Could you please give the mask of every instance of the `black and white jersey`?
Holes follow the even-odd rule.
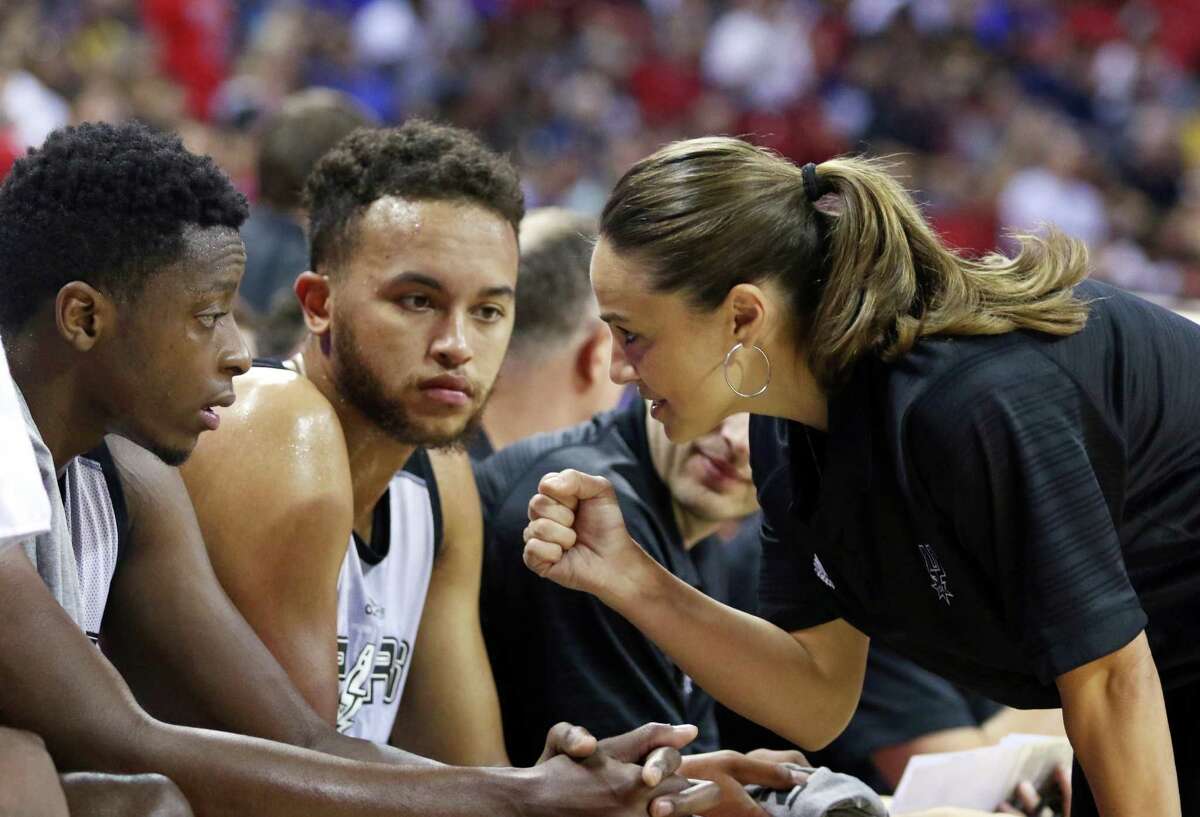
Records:
[[[94,642],[98,639],[112,580],[120,558],[128,528],[124,497],[113,461],[106,445],[102,445],[68,462],[59,480],[59,486],[78,571],[80,605],[82,618],[80,625]]]
[[[371,543],[352,535],[338,580],[338,649],[339,697],[337,728],[342,733],[380,743],[389,741],[412,656],[441,532],[441,516],[437,490],[426,451],[418,448],[406,466],[393,479],[376,506]]]
[[[338,598],[337,647],[339,699],[336,728],[345,734],[383,744],[389,741],[409,667],[442,530],[438,492],[427,452],[419,448],[393,479],[375,507],[370,543],[352,532],[337,583]],[[274,359],[255,359],[254,366],[295,371],[291,366]]]

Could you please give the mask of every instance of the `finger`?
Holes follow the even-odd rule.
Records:
[[[563,556],[563,549],[558,545],[537,540],[530,540],[525,546],[523,553],[523,559],[527,567],[539,575],[543,575],[561,560]]]
[[[573,527],[575,519],[575,514],[570,508],[547,496],[539,493],[534,495],[529,502],[528,517],[531,520],[538,518],[546,518],[551,519],[566,527]]]
[[[1054,778],[1062,793],[1063,805],[1062,814],[1067,815],[1071,815],[1072,790],[1071,767],[1067,765],[1056,767],[1054,774]]]
[[[803,767],[813,767],[802,752],[795,750],[781,750],[758,749],[745,753],[748,758],[772,761],[779,763],[792,764]]]
[[[720,804],[721,796],[720,788],[715,783],[708,781],[696,781],[693,785],[675,794],[657,796],[651,801],[649,809],[650,817],[682,817],[709,812]]]
[[[1019,807],[1027,814],[1036,814],[1040,805],[1041,799],[1031,781],[1021,781],[1018,785],[1015,792]]]
[[[597,740],[584,727],[564,722],[560,722],[550,729],[547,736],[543,752],[538,761],[540,763],[560,754],[565,754],[574,758],[579,759],[587,757],[594,753],[597,746]]]
[[[574,510],[580,500],[591,499],[606,493],[611,494],[613,489],[607,479],[583,473],[573,469],[567,469],[563,471],[545,475],[539,483],[538,492],[547,496]]]
[[[532,521],[526,526],[523,532],[525,542],[535,539],[556,544],[566,550],[574,546],[576,539],[576,533],[572,528],[566,527],[552,520],[545,518],[540,518]]]
[[[730,772],[732,777],[743,785],[759,785],[774,789],[788,789],[807,782],[809,775],[795,764],[781,763],[742,756],[732,762]]]
[[[642,773],[642,780],[649,787],[654,787],[672,775],[679,769],[682,759],[678,750],[669,746],[655,749],[651,752],[643,766]]]
[[[600,741],[600,748],[616,760],[631,763],[637,763],[654,749],[664,746],[680,749],[692,742],[698,734],[698,729],[692,725],[672,725],[657,723],[648,723],[632,731]]]

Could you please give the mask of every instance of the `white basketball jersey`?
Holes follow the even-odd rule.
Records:
[[[60,480],[63,505],[77,564],[83,629],[94,642],[98,639],[112,580],[119,560],[122,530],[125,526],[124,498],[107,448],[103,446],[69,461]]]
[[[410,663],[441,532],[440,513],[436,487],[425,450],[417,450],[404,470],[395,476],[376,508],[371,545],[352,536],[340,573],[338,585],[338,648],[339,702],[336,728],[344,734],[386,744],[391,734]]]

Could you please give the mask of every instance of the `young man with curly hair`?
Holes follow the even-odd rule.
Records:
[[[511,334],[517,266],[517,226],[523,213],[523,197],[514,167],[465,131],[414,119],[398,129],[359,129],[318,162],[307,183],[313,268],[295,284],[309,333],[298,354],[285,361],[261,361],[237,383],[238,405],[222,413],[222,433],[206,438],[183,471],[218,575],[227,592],[318,713],[344,733],[466,765],[505,765],[496,694],[478,623],[482,521],[469,461],[457,443],[477,423]]]
[[[162,774],[174,781],[200,817],[252,813],[265,816],[556,814],[567,808],[592,815],[641,816],[650,805],[680,815],[710,806],[713,800],[675,794],[685,788],[674,749],[657,750],[643,768],[625,762],[656,746],[685,743],[690,731],[651,727],[600,745],[583,732],[560,724],[549,736],[545,762],[529,770],[455,769],[338,733],[312,709],[224,594],[212,571],[187,493],[172,464],[185,461],[202,433],[221,424],[216,408],[232,404],[232,380],[251,365],[230,311],[245,261],[237,229],[247,215],[244,201],[210,159],[189,154],[177,139],[132,125],[85,125],[56,132],[15,166],[0,190],[0,327],[25,421],[51,509],[51,529],[0,549],[0,724],[39,734],[59,770]],[[214,726],[226,732],[173,725],[181,722]],[[91,645],[84,633],[95,634],[105,653]],[[187,717],[159,719],[174,708]],[[137,700],[125,680],[137,680]],[[566,748],[583,761],[557,754]]]

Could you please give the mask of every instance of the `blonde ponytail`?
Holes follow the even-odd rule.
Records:
[[[1021,250],[1014,259],[996,253],[973,261],[946,247],[924,219],[914,201],[877,160],[844,157],[817,165],[815,179],[780,156],[737,139],[712,137],[673,143],[636,164],[618,183],[602,212],[600,233],[619,252],[635,253],[646,265],[656,291],[684,293],[700,308],[715,309],[735,284],[776,280],[791,296],[798,344],[805,350],[814,375],[827,390],[844,381],[857,359],[869,354],[895,361],[924,336],[999,334],[1022,328],[1064,336],[1083,328],[1088,306],[1073,295],[1072,287],[1086,276],[1086,251],[1081,243],[1054,232],[1043,238],[1019,235]],[[815,207],[807,190],[815,186],[835,196],[831,210]]]
[[[914,201],[877,160],[843,157],[816,166],[821,183],[838,196],[837,212],[832,214],[824,286],[807,338],[810,364],[820,380],[834,383],[864,353],[874,352],[886,360],[894,360],[908,352],[919,338],[931,335],[994,335],[1025,328],[1059,336],[1080,331],[1087,319],[1087,305],[1073,296],[1072,287],[1086,276],[1087,253],[1083,243],[1052,230],[1045,238],[1028,235],[1017,236],[1021,250],[1014,259],[995,253],[972,261],[947,248],[922,216]]]

